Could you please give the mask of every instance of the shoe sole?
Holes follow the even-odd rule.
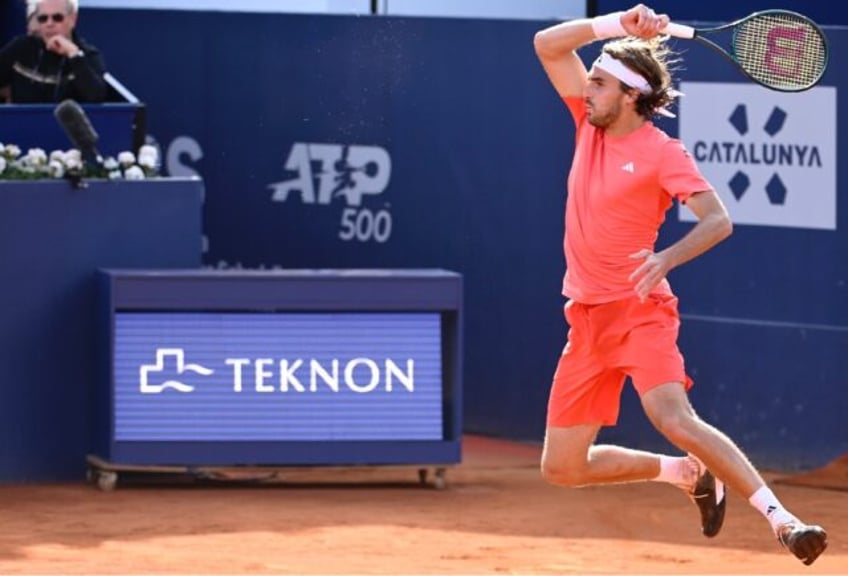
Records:
[[[699,479],[691,496],[699,508],[701,517],[702,533],[705,537],[714,538],[720,531],[723,525],[726,509],[726,494],[723,483],[712,475],[708,469]]]
[[[791,546],[787,544],[784,546],[806,565],[810,565],[827,549],[827,533],[820,529],[818,530],[811,530],[798,536],[793,540]],[[805,554],[804,550],[811,550]]]

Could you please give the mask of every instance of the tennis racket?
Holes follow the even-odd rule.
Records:
[[[713,28],[697,29],[682,24],[670,23],[661,32],[674,37],[697,40],[723,55],[735,64],[752,80],[770,89],[787,92],[798,92],[812,88],[820,81],[827,67],[829,54],[827,40],[821,28],[808,18],[792,11],[774,9],[757,12],[734,22]]]

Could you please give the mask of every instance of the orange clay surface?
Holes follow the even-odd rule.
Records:
[[[557,488],[544,484],[538,473],[539,447],[468,436],[464,443],[464,463],[448,469],[444,491],[418,485],[416,468],[331,468],[282,470],[276,478],[258,484],[230,480],[199,483],[155,477],[121,478],[115,491],[104,492],[89,484],[0,485],[0,574],[706,574],[848,574],[848,491],[794,486],[776,482],[778,474],[766,475],[776,492],[793,512],[828,529],[831,547],[813,566],[807,568],[777,545],[765,520],[739,497],[731,495],[724,531],[713,540],[700,536],[697,511],[682,492],[670,486],[651,483],[572,489]]]

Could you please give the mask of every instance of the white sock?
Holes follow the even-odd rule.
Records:
[[[774,494],[768,487],[764,485],[757,490],[749,499],[749,503],[763,515],[769,522],[772,528],[775,533],[780,525],[799,521],[796,517],[787,511]]]
[[[660,471],[658,475],[650,480],[670,483],[682,487],[690,485],[692,476],[690,469],[690,460],[686,457],[675,457],[663,455],[659,455]]]

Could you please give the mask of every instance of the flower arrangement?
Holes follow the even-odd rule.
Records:
[[[77,182],[81,179],[140,180],[157,176],[159,163],[158,152],[154,146],[145,145],[140,148],[137,156],[129,151],[122,152],[116,157],[107,157],[100,163],[94,165],[84,162],[80,151],[74,148],[66,151],[56,150],[48,154],[41,148],[31,148],[23,156],[21,149],[13,144],[0,144],[0,180],[29,180],[66,178]]]

